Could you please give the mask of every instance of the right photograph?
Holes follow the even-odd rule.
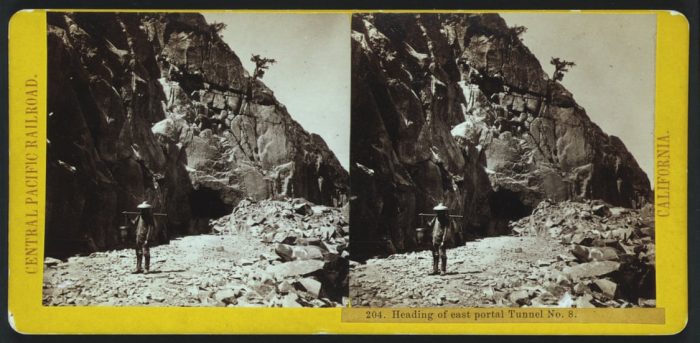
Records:
[[[360,13],[352,15],[350,196],[350,302],[352,307],[656,307],[654,191],[654,121],[656,14],[509,13]]]

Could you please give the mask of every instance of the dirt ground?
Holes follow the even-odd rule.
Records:
[[[151,274],[130,274],[135,268],[135,252],[131,249],[95,253],[89,256],[72,257],[66,262],[47,267],[44,274],[44,304],[48,305],[167,306],[251,306],[281,306],[287,299],[278,293],[266,270],[277,257],[274,252],[274,246],[263,243],[243,232],[233,235],[207,235],[189,236],[173,240],[168,244],[158,246],[151,249]],[[235,303],[225,300],[232,297],[236,298]]]
[[[532,283],[531,287],[536,287],[536,280],[545,280],[553,276],[548,266],[557,261],[557,256],[566,252],[566,247],[553,240],[536,237],[501,236],[486,238],[466,243],[466,245],[448,249],[447,275],[428,275],[432,270],[432,256],[429,250],[418,252],[392,255],[386,258],[368,260],[365,264],[352,266],[350,293],[352,306],[393,307],[418,307],[439,306],[476,307],[503,306],[509,301],[504,297],[511,291]]]

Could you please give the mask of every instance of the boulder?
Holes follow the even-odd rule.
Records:
[[[219,302],[223,303],[226,305],[230,304],[234,304],[234,306],[237,302],[236,300],[240,293],[233,290],[220,290],[222,291],[217,291],[214,295],[214,299]]]
[[[299,297],[295,294],[294,293],[290,293],[281,298],[281,306],[285,308],[298,308],[303,307],[298,301]]]
[[[571,277],[575,281],[587,278],[596,277],[602,276],[613,272],[618,270],[620,266],[620,263],[612,261],[598,261],[592,262],[584,263],[564,268],[563,272]]]
[[[583,282],[579,282],[575,284],[573,288],[573,292],[578,295],[580,295],[588,293],[590,290]]]
[[[277,244],[275,248],[275,251],[278,256],[284,261],[291,261],[294,259],[292,246],[285,244]]]
[[[334,244],[323,241],[322,243],[321,241],[321,246],[328,252],[332,254],[339,254],[345,250],[347,246],[345,243],[338,244]]]
[[[571,250],[570,251],[576,258],[579,262],[586,262],[590,261],[590,252],[589,248],[580,245],[574,244]]]
[[[647,299],[639,298],[638,304],[642,307],[656,307],[656,300],[654,299]]]
[[[53,267],[63,262],[61,260],[49,257],[47,257],[44,259],[44,263],[45,267]]]
[[[309,245],[305,246],[297,246],[293,247],[293,256],[292,256],[294,260],[323,259],[323,251],[320,247],[313,245]]]
[[[592,213],[598,216],[603,217],[608,217],[612,215],[612,213],[610,209],[607,205],[603,204],[598,205],[594,206],[591,209]]]
[[[298,281],[298,283],[302,290],[307,292],[317,298],[319,297],[321,290],[321,282],[312,278],[303,278]]]
[[[325,226],[327,227],[323,227],[319,228],[319,232],[321,240],[329,240],[335,236],[336,236],[337,231],[335,227]]]
[[[307,215],[309,215],[313,213],[312,207],[307,203],[300,203],[296,205],[295,204],[294,209],[295,213],[306,216]]]
[[[629,209],[621,207],[612,207],[614,208],[610,208],[611,215],[616,217],[619,216],[629,213]]]
[[[617,285],[617,284],[607,279],[598,279],[593,282],[593,286],[594,284],[596,289],[611,299],[616,297]]]
[[[577,298],[575,302],[576,308],[592,308],[596,307],[591,303],[591,300],[593,300],[593,297],[589,294],[585,294]]]
[[[285,295],[294,290],[294,288],[290,283],[286,281],[283,281],[277,285],[277,292],[281,294]]]
[[[627,240],[633,237],[634,233],[634,230],[630,228],[618,228],[611,231],[611,237],[612,237],[618,240],[623,240],[621,241]]]
[[[582,232],[577,232],[572,235],[572,236],[570,240],[570,243],[572,243],[585,246],[591,246],[593,242],[594,238],[589,236],[588,233]]]
[[[619,259],[618,255],[617,250],[611,247],[595,247],[590,249],[589,256],[591,261],[618,261]]]
[[[511,302],[520,306],[523,306],[529,304],[530,300],[529,293],[525,290],[516,290],[518,291],[511,292],[508,297],[508,298]]]
[[[267,272],[275,276],[278,280],[286,277],[311,274],[324,268],[324,261],[314,260],[302,260],[300,261],[294,261],[273,265],[267,268]]]
[[[284,244],[277,244],[275,250],[278,256],[284,261],[303,260],[316,259],[320,260],[323,259],[323,251],[320,247],[312,245],[300,246],[292,246]]]

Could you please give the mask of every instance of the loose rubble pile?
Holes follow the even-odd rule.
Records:
[[[386,258],[372,258],[361,264],[352,262],[350,295],[352,306],[415,307],[438,306],[477,307],[614,307],[655,306],[654,210],[650,205],[639,210],[611,207],[598,201],[579,203],[567,201],[555,204],[544,200],[531,215],[510,223],[514,235],[483,238],[448,250],[448,267],[446,276],[429,276],[432,266],[431,251],[424,251],[390,255]]]
[[[230,215],[211,222],[215,234],[182,237],[151,249],[151,274],[131,274],[135,261],[133,249],[99,252],[86,256],[74,256],[65,261],[49,258],[45,260],[43,305],[164,306],[316,307],[329,307],[342,306],[346,301],[348,274],[347,246],[348,234],[347,214],[342,209],[315,205],[302,199],[288,200],[266,200],[258,202],[243,200]]]
[[[550,275],[556,286],[562,288],[576,307],[607,306],[605,307],[655,306],[655,277],[654,210],[652,204],[638,210],[610,206],[600,201],[591,201],[580,203],[567,201],[555,204],[543,200],[531,215],[511,224],[514,233],[525,235],[543,235],[559,240],[568,247],[569,253],[558,256],[551,266],[555,273]],[[530,302],[529,297],[519,297],[519,303],[526,304]]]
[[[348,207],[340,208],[316,205],[300,197],[289,201],[264,200],[257,203],[247,199],[238,204],[230,216],[219,219],[214,225],[214,229],[224,235],[247,230],[253,237],[259,237],[262,243],[273,245],[279,261],[272,261],[266,271],[273,275],[278,290],[287,294],[288,298],[298,298],[303,304],[318,298],[326,298],[339,302],[348,294],[349,254],[348,246],[349,240]]]

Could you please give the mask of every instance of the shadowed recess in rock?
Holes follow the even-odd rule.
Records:
[[[529,215],[532,211],[532,208],[522,203],[517,193],[515,193],[506,189],[502,189],[492,193],[489,201],[489,205],[491,209],[491,221],[487,235],[506,234],[511,233],[508,227],[508,223]]]
[[[217,191],[205,188],[201,188],[193,191],[190,195],[190,205],[193,218],[213,219],[217,219],[226,215],[229,215],[233,209],[233,206],[227,204],[222,201],[218,192]]]

